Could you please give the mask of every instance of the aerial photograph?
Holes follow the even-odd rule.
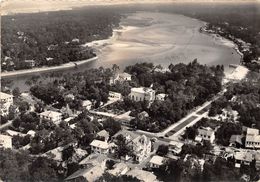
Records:
[[[0,123],[0,182],[260,182],[260,0],[1,0],[0,4],[1,20]]]

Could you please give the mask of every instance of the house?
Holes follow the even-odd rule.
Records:
[[[90,145],[91,147],[91,151],[94,153],[103,154],[107,154],[109,151],[109,144],[107,142],[99,140],[93,140]]]
[[[118,176],[126,174],[129,170],[129,168],[125,163],[119,162],[121,163],[116,163],[113,167],[113,169],[106,171],[109,173],[115,176]]]
[[[135,168],[125,174],[128,176],[136,177],[138,179],[143,182],[155,182],[159,181],[157,180],[155,175],[153,173],[143,170]]]
[[[259,152],[254,154],[254,158],[256,163],[256,167],[259,171],[260,167],[260,153]]]
[[[120,135],[121,135],[124,137],[125,137],[127,143],[133,151],[134,157],[135,155],[134,160],[138,161],[136,162],[141,162],[145,159],[150,155],[152,149],[152,145],[151,140],[144,135],[140,135],[127,130],[122,130],[113,136],[113,140],[116,140],[116,137]],[[126,156],[125,159],[128,160],[130,156]]]
[[[175,155],[179,155],[182,150],[182,148],[184,144],[184,143],[177,141],[170,141],[169,146],[169,151],[170,151]]]
[[[131,81],[132,76],[129,74],[125,72],[121,73],[120,73],[113,75],[115,76],[110,77],[110,79],[109,84],[111,85],[116,83],[117,82]]]
[[[106,130],[103,130],[99,131],[96,135],[98,136],[96,137],[105,138],[103,139],[107,142],[109,139],[109,134]]]
[[[114,91],[109,91],[109,97],[114,99],[121,100],[122,98],[122,97],[121,93],[113,92]]]
[[[131,88],[131,93],[129,95],[130,99],[134,101],[146,101],[144,100],[151,102],[153,102],[155,99],[155,90],[154,90],[150,88],[140,87],[136,88]]]
[[[51,121],[56,124],[59,124],[61,122],[62,118],[62,114],[58,112],[54,111],[46,111],[41,113],[40,112],[40,116],[41,120],[47,120]]]
[[[29,130],[27,133],[27,135],[29,135],[33,138],[35,136],[36,132],[32,130]]]
[[[151,168],[158,168],[164,164],[166,160],[165,158],[157,155],[156,155],[154,156],[153,156],[149,162]]]
[[[36,66],[34,65],[36,65],[34,60],[26,60],[24,61],[27,67],[32,68]]]
[[[234,155],[235,163],[235,167],[240,168],[241,164],[248,165],[250,165],[251,161],[252,163],[253,158],[253,154],[249,152],[236,152]]]
[[[3,92],[0,92],[0,115],[4,116],[9,114],[9,109],[12,104],[13,106],[13,95],[8,94]]]
[[[12,137],[10,136],[0,134],[0,148],[12,148]]]
[[[155,100],[162,101],[164,101],[167,96],[167,94],[160,93],[162,94],[157,94],[155,98]]]
[[[198,128],[198,136],[202,138],[202,139],[211,142],[209,143],[213,143],[215,139],[215,134],[214,130],[209,127],[202,127]]]
[[[245,142],[245,147],[248,148],[256,149],[260,149],[260,138],[259,131],[258,129],[248,128],[247,129],[247,130]]]
[[[92,102],[89,100],[86,100],[82,101],[82,107],[88,110],[90,110],[92,105]]]
[[[95,181],[103,175],[104,171],[104,169],[100,166],[99,165],[95,166],[92,165],[86,168],[81,169],[77,171],[65,179],[65,181],[73,182],[82,181],[93,182]]]

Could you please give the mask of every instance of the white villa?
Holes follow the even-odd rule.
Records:
[[[115,84],[118,80],[118,82],[131,81],[132,77],[131,75],[125,72],[121,73],[119,73],[114,76],[110,78],[109,84],[112,85],[110,84]]]
[[[12,104],[13,106],[13,95],[8,94],[1,92],[0,93],[0,115],[4,116],[9,114],[9,109]]]
[[[109,91],[109,97],[115,99],[121,100],[122,98],[122,94],[117,92]]]
[[[4,135],[0,134],[0,148],[12,148],[12,137],[7,135]]]
[[[215,139],[215,134],[214,130],[209,127],[200,127],[198,130],[198,136],[196,137],[198,141],[198,138],[201,138],[203,140],[210,141],[208,142],[213,143]]]
[[[258,129],[248,128],[247,127],[247,131],[245,143],[245,147],[248,148],[260,149],[260,138],[259,131]]]
[[[94,153],[103,154],[107,154],[109,151],[109,144],[107,142],[99,140],[93,140],[90,145],[91,147],[91,151]]]
[[[140,87],[138,88],[131,88],[130,99],[134,101],[144,101],[144,100],[152,102],[155,100],[155,90],[154,90],[150,88]]]
[[[62,118],[62,114],[58,112],[52,111],[47,111],[40,113],[40,117],[42,121],[44,119],[47,120],[54,122],[52,123],[59,124],[61,122]]]
[[[177,141],[170,141],[169,146],[169,151],[170,151],[175,155],[179,155],[182,150],[182,148],[184,144],[184,143]]]

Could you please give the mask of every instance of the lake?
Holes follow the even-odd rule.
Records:
[[[199,20],[176,14],[171,14],[156,12],[137,12],[129,15],[125,18],[123,18],[120,24],[120,28],[114,31],[113,36],[107,40],[95,41],[90,44],[95,48],[99,58],[98,61],[93,62],[83,65],[78,69],[73,68],[61,71],[66,74],[82,71],[92,68],[103,66],[104,67],[112,67],[113,63],[120,66],[121,71],[123,71],[124,67],[138,62],[152,62],[155,64],[160,64],[164,67],[168,66],[171,63],[188,63],[196,59],[202,64],[213,65],[224,65],[227,73],[229,71],[228,64],[239,64],[240,56],[234,49],[234,44],[230,41],[222,38],[215,35],[211,35],[199,32],[200,27],[204,26],[206,23]],[[24,83],[31,76],[20,76],[9,78],[15,81],[12,87],[18,86],[23,91],[28,90],[28,86]]]

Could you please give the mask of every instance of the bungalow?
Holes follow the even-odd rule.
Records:
[[[156,155],[152,157],[149,163],[151,168],[158,168],[164,164],[166,160],[165,158],[157,155]]]
[[[0,134],[0,148],[12,148],[12,137],[5,135]]]
[[[47,120],[51,121],[56,124],[59,124],[60,123],[62,118],[62,114],[58,112],[52,111],[46,111],[41,113],[40,112],[40,116],[41,120]]]
[[[145,101],[153,102],[155,99],[155,90],[151,89],[152,88],[139,87],[137,88],[131,88],[131,92],[129,96],[131,100],[136,101],[143,101],[147,100]]]
[[[213,143],[215,139],[215,134],[214,130],[209,127],[200,127],[198,130],[198,136],[202,138],[202,139],[211,142],[209,143]]]
[[[90,145],[91,147],[91,151],[95,153],[102,154],[107,154],[109,151],[109,144],[106,142],[98,140],[93,140]]]

